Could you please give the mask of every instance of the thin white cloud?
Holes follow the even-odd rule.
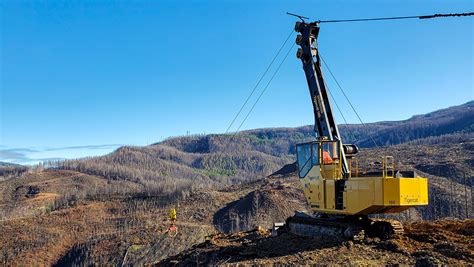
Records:
[[[98,156],[107,154],[113,151],[123,145],[117,144],[106,144],[102,145],[91,145],[77,146],[59,147],[37,148],[0,148],[0,161],[26,165],[32,165],[47,161],[58,160],[81,158],[91,156]]]
[[[59,151],[63,150],[80,149],[85,149],[89,150],[96,149],[114,149],[119,147],[123,145],[119,144],[105,144],[103,145],[93,145],[75,146],[62,147],[50,148],[44,148],[43,151]]]

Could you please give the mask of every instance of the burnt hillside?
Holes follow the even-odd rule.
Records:
[[[294,144],[313,139],[311,126],[295,128],[260,129],[241,132],[237,135],[214,135],[178,137],[145,147],[123,147],[105,156],[55,162],[32,168],[17,166],[0,167],[0,214],[0,262],[4,265],[15,261],[24,265],[90,265],[119,264],[151,265],[184,251],[184,258],[193,246],[203,242],[218,229],[227,232],[250,230],[257,226],[270,227],[272,222],[282,221],[296,210],[304,210],[306,206],[299,181],[292,173],[294,158]],[[424,136],[407,130],[405,142],[395,145],[364,148],[358,156],[360,169],[380,167],[380,160],[383,155],[395,156],[398,169],[416,169],[419,174],[429,179],[429,206],[411,209],[395,216],[404,221],[424,219],[433,220],[447,217],[472,218],[472,183],[470,175],[474,162],[474,141],[472,127],[458,131],[454,124],[458,115],[447,116],[450,108],[427,118],[443,117],[439,124],[432,125],[433,129],[447,127],[453,130],[439,135]],[[341,127],[344,134],[349,127],[360,130],[361,135],[372,131],[373,137],[383,141],[390,128],[406,125],[407,129],[419,129],[417,122],[423,115],[405,121],[376,123],[364,128],[358,125]],[[179,234],[171,239],[161,232],[166,223],[166,215],[170,207],[179,207]],[[440,263],[461,263],[465,258],[442,253],[448,252],[440,238],[435,247]],[[472,121],[471,108],[453,108],[465,112],[459,117]],[[393,254],[393,258],[377,259],[377,262],[396,263],[401,254]],[[405,258],[405,263],[417,263],[419,256],[407,251],[411,256]],[[376,248],[366,255],[387,255],[387,250]],[[464,248],[464,239],[459,238],[457,250]],[[356,255],[365,250],[361,248],[350,255]],[[301,251],[306,258],[315,256]],[[427,250],[432,249],[429,244],[423,244]],[[273,177],[263,178],[277,171]],[[336,249],[333,255],[340,255]],[[385,245],[392,249],[392,244]]]
[[[352,131],[357,138],[356,144],[362,147],[372,147],[375,145],[368,135],[371,134],[379,146],[394,145],[417,140],[423,143],[429,142],[432,143],[442,143],[447,140],[454,141],[461,139],[473,138],[474,126],[474,101],[470,101],[462,105],[450,107],[422,115],[416,115],[409,119],[401,121],[394,121],[380,122],[368,124],[369,128],[361,125],[350,125],[346,128],[341,126],[341,130],[346,134],[348,134],[348,130]],[[352,136],[348,135],[348,139],[350,140]]]
[[[50,163],[57,168],[78,171],[83,173],[104,177],[110,180],[127,181],[135,183],[134,192],[142,190],[151,193],[174,193],[204,188],[219,188],[227,185],[245,183],[268,175],[278,170],[283,166],[294,161],[295,144],[313,139],[314,134],[310,125],[296,128],[275,128],[244,131],[237,134],[215,134],[199,136],[188,136],[171,138],[159,143],[144,147],[122,147],[108,155],[97,157]],[[384,155],[395,154],[405,166],[414,167],[436,176],[449,177],[460,183],[465,183],[464,176],[473,164],[471,149],[474,138],[474,100],[465,104],[440,110],[423,115],[418,115],[404,121],[382,122],[360,125],[342,125],[341,130],[347,144],[353,141],[363,147],[373,148],[374,144],[370,137],[375,139]],[[403,145],[393,150],[390,145]]]

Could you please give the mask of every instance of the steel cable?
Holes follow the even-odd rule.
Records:
[[[345,98],[348,102],[354,112],[361,123],[364,127],[368,127],[362,120],[355,108],[348,97],[345,92],[333,73],[328,65],[321,55],[320,53],[319,55],[320,57],[324,65],[325,65],[336,84],[341,91]],[[369,131],[368,134],[374,143],[376,147],[379,147],[377,143]]]
[[[268,82],[265,87],[260,94],[254,103],[244,119],[239,126],[236,131],[236,133],[238,132],[253,110],[265,92],[268,88],[270,84],[278,72],[288,56],[295,44],[293,44],[290,48],[277,68]]]
[[[427,15],[411,16],[390,17],[374,18],[369,18],[351,19],[329,20],[319,20],[315,22],[322,23],[328,23],[349,22],[355,22],[376,21],[391,20],[412,19],[428,19],[444,17],[454,17],[473,16],[474,12],[470,12],[468,13],[462,13],[440,14]]]
[[[244,102],[228,127],[225,133],[228,133],[234,123],[243,110],[254,93],[269,70],[280,53],[286,44],[289,39],[292,35],[293,35],[294,31],[293,28],[290,33],[285,40],[268,66],[257,82],[250,94]]]

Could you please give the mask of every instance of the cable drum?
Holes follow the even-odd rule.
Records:
[[[344,153],[347,155],[354,155],[358,153],[359,151],[359,147],[357,145],[351,144],[343,144]]]

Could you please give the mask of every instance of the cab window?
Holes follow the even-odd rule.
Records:
[[[318,165],[319,163],[318,144],[313,144],[309,143],[307,144],[303,144],[297,145],[297,157],[298,169],[299,177],[303,179],[314,165]]]

